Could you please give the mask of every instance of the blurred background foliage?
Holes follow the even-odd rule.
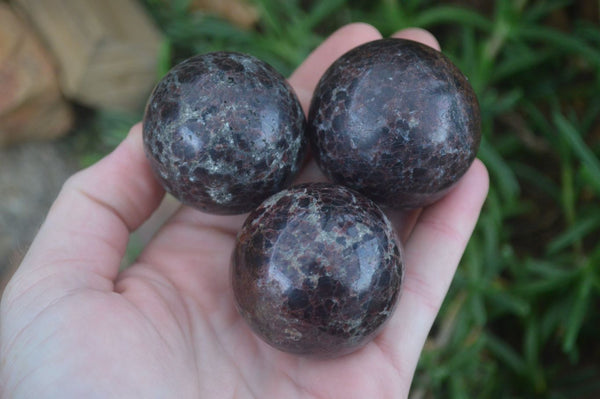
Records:
[[[192,0],[144,0],[145,5],[166,38],[162,48],[157,79],[178,62],[196,53],[220,50],[234,50],[250,53],[266,61],[288,76],[323,39],[340,26],[355,21],[369,22],[386,35],[408,26],[421,26],[436,34],[444,50],[468,76],[479,97],[482,113],[483,139],[479,155],[490,171],[491,189],[481,217],[423,353],[412,390],[412,398],[600,398],[600,120],[600,15],[598,1],[539,0],[461,1],[438,2],[423,0],[249,0],[258,17],[253,25],[242,28],[214,14],[193,8]],[[120,142],[133,122],[141,119],[142,110],[134,115],[100,110],[90,115],[77,142],[84,164],[91,163]]]

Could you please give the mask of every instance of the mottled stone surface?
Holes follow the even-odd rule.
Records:
[[[477,99],[468,81],[446,56],[422,44],[407,40],[390,38],[374,41],[355,48],[338,59],[323,75],[314,93],[308,119],[308,134],[317,162],[326,175],[335,182],[347,185],[365,194],[382,205],[393,208],[413,208],[427,205],[442,197],[466,171],[474,159],[480,142],[480,115]]]
[[[222,214],[232,214],[250,211],[267,197],[289,186],[301,165],[306,147],[304,138],[305,118],[298,100],[291,87],[279,73],[267,64],[251,56],[232,52],[215,52],[192,57],[173,68],[154,89],[147,105],[144,120],[144,142],[146,153],[158,178],[170,193],[184,203],[206,212]]]
[[[271,197],[249,215],[239,235],[232,259],[232,279],[236,303],[239,311],[257,335],[274,347],[287,352],[325,357],[339,356],[357,350],[372,339],[391,315],[396,305],[403,276],[402,252],[391,224],[377,205],[359,193],[342,186],[325,183],[307,183],[290,188]]]

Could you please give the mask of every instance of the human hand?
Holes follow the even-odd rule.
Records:
[[[363,349],[341,358],[326,360],[295,356],[277,351],[255,337],[235,310],[229,278],[229,261],[234,242],[245,216],[219,216],[205,214],[183,206],[160,230],[131,267],[119,271],[130,233],[138,228],[158,206],[164,193],[154,178],[143,153],[140,124],[135,126],[121,145],[103,160],[68,179],[21,265],[6,288],[0,307],[0,393],[7,398],[141,397],[146,398],[298,398],[406,398],[422,347],[473,229],[488,188],[487,171],[477,159],[455,188],[439,202],[420,211],[390,214],[404,244],[406,269],[403,290],[397,309],[382,332]],[[315,84],[330,63],[350,48],[381,37],[374,28],[364,24],[352,24],[340,29],[315,50],[290,79],[306,111]],[[411,29],[393,35],[420,41],[438,49],[437,41],[425,31]],[[299,181],[324,180],[313,160],[301,174]]]

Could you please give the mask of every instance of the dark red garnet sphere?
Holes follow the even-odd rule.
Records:
[[[257,335],[275,348],[291,353],[329,357],[344,355],[362,347],[375,336],[392,314],[397,302],[403,276],[402,252],[391,224],[377,205],[362,195],[345,187],[326,183],[310,183],[296,186],[272,196],[249,215],[239,235],[232,259],[232,281],[236,304],[240,313]]]
[[[432,203],[443,196],[459,179],[473,162],[480,143],[480,114],[477,99],[467,79],[451,61],[441,53],[420,43],[401,39],[390,38],[370,42],[351,50],[335,61],[322,77],[314,93],[308,119],[308,135],[317,163],[326,175],[335,182],[354,188],[384,206],[394,208],[416,208]]]
[[[145,111],[143,130],[145,152],[157,177],[168,191],[182,202],[205,212],[221,214],[231,214],[248,212],[269,196],[289,186],[301,166],[305,152],[305,118],[297,97],[283,76],[267,64],[251,56],[232,52],[216,52],[193,57],[174,67],[158,84],[151,95]]]

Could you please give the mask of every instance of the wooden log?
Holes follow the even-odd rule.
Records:
[[[142,107],[157,79],[157,63],[161,40],[161,35],[141,5],[134,0],[13,0],[30,19],[44,39],[57,60],[61,87],[66,96],[91,107],[130,110],[137,110]]]
[[[0,146],[24,140],[54,138],[64,134],[71,128],[73,117],[70,105],[63,99],[58,83],[58,79],[51,57],[40,43],[35,34],[13,11],[7,3],[0,3]]]

